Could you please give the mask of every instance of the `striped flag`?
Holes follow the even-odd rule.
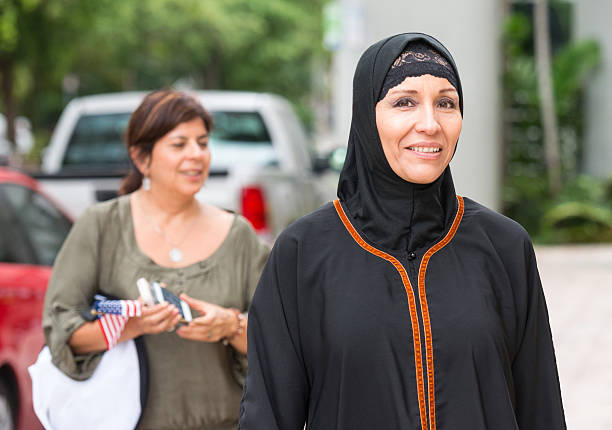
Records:
[[[125,326],[128,318],[120,315],[109,314],[105,314],[98,319],[99,324],[107,345],[107,350],[109,350],[116,345]]]
[[[142,311],[141,303],[136,300],[112,300],[103,299],[99,300],[95,300],[93,306],[94,310],[99,313],[119,315],[126,317],[140,316]]]
[[[130,317],[141,316],[142,312],[142,306],[140,302],[136,300],[108,300],[101,296],[96,296],[93,306],[93,311],[98,314],[98,323],[105,339],[107,346],[107,350],[116,345],[127,322]]]

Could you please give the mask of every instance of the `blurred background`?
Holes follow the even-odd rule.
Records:
[[[612,5],[605,0],[544,1],[546,18],[538,23],[533,1],[492,0],[440,1],[428,5],[392,0],[290,0],[180,0],[119,1],[113,0],[3,0],[0,7],[0,71],[3,85],[0,100],[0,153],[15,165],[36,166],[64,107],[72,98],[91,94],[152,89],[172,85],[180,88],[242,90],[277,93],[290,100],[309,132],[313,146],[321,152],[346,144],[350,121],[352,73],[360,53],[371,43],[396,32],[424,31],[440,39],[456,57],[465,91],[465,125],[453,167],[458,190],[508,215],[523,224],[538,243],[597,242],[612,240],[612,145],[608,142],[612,129],[611,78],[612,33],[608,25]],[[543,48],[537,50],[539,33],[543,33]]]
[[[59,117],[71,100],[95,94],[150,90],[166,86],[192,90],[227,90],[277,94],[288,100],[305,128],[314,171],[329,171],[318,186],[324,201],[334,196],[337,172],[343,162],[338,148],[346,147],[351,113],[352,77],[359,55],[372,43],[391,34],[410,31],[429,33],[444,43],[454,55],[463,85],[465,103],[464,126],[452,167],[457,191],[501,212],[522,224],[534,240],[549,305],[569,428],[611,429],[612,373],[612,341],[606,331],[610,323],[612,296],[612,67],[612,2],[605,0],[442,0],[426,2],[389,0],[0,0],[0,158],[7,164],[36,176]]]

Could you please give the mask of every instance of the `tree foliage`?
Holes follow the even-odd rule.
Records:
[[[107,0],[0,0],[0,62],[3,87],[0,103],[1,109],[7,113],[7,117],[13,117],[17,114],[24,114],[34,120],[35,125],[49,121],[51,117],[57,118],[57,113],[61,108],[61,81],[73,58],[78,44],[78,36],[88,29],[98,10],[105,6]]]
[[[0,53],[10,51],[14,57],[13,69],[16,73],[14,86],[17,111],[29,117],[38,129],[52,127],[68,97],[106,92],[133,90],[149,90],[178,83],[203,88],[267,91],[281,94],[289,98],[303,115],[308,112],[310,86],[314,59],[325,55],[322,46],[321,11],[323,0],[5,0],[0,0]],[[79,86],[76,90],[61,89],[66,77]]]
[[[556,198],[550,195],[547,183],[542,126],[535,59],[533,55],[533,27],[528,15],[521,11],[510,14],[506,21],[504,31],[504,43],[506,57],[504,79],[505,121],[506,125],[505,144],[504,212],[524,225],[537,240],[553,241],[554,235],[550,232],[555,228],[561,229],[571,225],[571,232],[562,237],[576,241],[582,232],[582,240],[593,240],[593,233],[612,227],[602,223],[602,214],[609,210],[602,199],[590,193],[580,193],[571,191],[582,190],[585,183],[600,183],[594,179],[590,181],[580,174],[582,153],[583,119],[583,90],[589,78],[593,75],[600,60],[599,46],[594,40],[578,40],[556,45],[552,61],[552,76],[556,115],[559,126],[562,190]],[[566,223],[563,216],[573,219]],[[582,227],[575,226],[582,221]],[[599,187],[606,186],[602,182]]]

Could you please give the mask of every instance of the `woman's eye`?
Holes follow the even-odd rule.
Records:
[[[415,106],[416,103],[412,99],[405,97],[403,97],[394,102],[396,103],[392,106],[397,107],[411,107]]]
[[[456,105],[455,101],[454,101],[451,99],[443,99],[439,101],[438,104],[441,108],[448,109],[455,109]]]
[[[184,142],[177,142],[172,144],[172,147],[176,148],[180,148],[184,147]]]
[[[199,141],[198,144],[201,148],[205,148],[208,147],[208,141]]]

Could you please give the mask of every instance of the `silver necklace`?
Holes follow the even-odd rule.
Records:
[[[176,263],[180,262],[183,258],[183,254],[178,248],[185,240],[198,218],[196,215],[189,225],[180,241],[176,243],[172,243],[168,238],[164,232],[153,220],[146,212],[141,201],[140,204],[142,211],[143,209],[143,214],[155,232],[158,233],[171,248],[169,252],[169,256],[170,260]],[[139,199],[142,197],[138,194]]]

